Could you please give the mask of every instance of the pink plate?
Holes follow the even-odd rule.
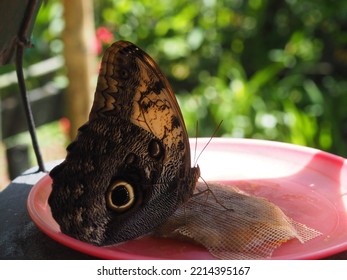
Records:
[[[204,179],[218,181],[232,185],[236,185],[250,193],[264,197],[281,207],[287,215],[295,220],[319,231],[322,235],[303,244],[294,239],[285,243],[275,250],[272,259],[318,259],[347,250],[347,161],[340,157],[310,148],[275,142],[258,140],[215,138],[202,154],[198,162]],[[201,247],[187,243],[169,239],[164,239],[147,236],[120,244],[106,247],[97,247],[72,238],[60,232],[59,227],[53,218],[47,202],[51,189],[51,180],[49,176],[44,176],[32,189],[29,195],[27,205],[30,216],[37,226],[50,237],[64,245],[87,254],[106,259],[214,259],[207,250]],[[197,154],[204,147],[209,139],[198,139],[197,148]],[[191,140],[191,147],[194,152],[195,140]]]

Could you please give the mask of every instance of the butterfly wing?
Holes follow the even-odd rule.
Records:
[[[180,165],[182,170],[180,172],[184,179],[190,173],[191,165],[191,161],[188,135],[182,114],[172,89],[167,79],[153,59],[148,54],[138,47],[130,42],[124,41],[118,41],[109,47],[104,54],[101,65],[101,69],[99,77],[93,105],[90,115],[90,120],[107,115],[112,115],[130,122],[146,130],[161,140],[165,147],[166,153],[164,161],[164,168],[171,165],[169,161],[175,159],[176,165]],[[187,191],[187,187],[180,183],[177,189],[183,188],[179,193],[185,201],[192,191],[192,187]]]
[[[118,41],[107,50],[102,61],[102,65],[98,85],[94,99],[94,103],[90,116],[90,120],[103,115],[115,114],[148,131],[163,141],[168,148],[172,148],[179,147],[184,150],[185,157],[185,161],[190,167],[190,155],[188,141],[188,136],[181,111],[171,87],[168,81],[155,62],[151,57],[142,50],[130,42],[122,41]],[[131,97],[130,102],[123,102]]]
[[[63,232],[81,240],[100,245],[115,243],[135,238],[150,231],[161,223],[175,211],[177,207],[191,196],[199,174],[199,168],[190,168],[190,154],[188,137],[180,109],[168,81],[151,58],[143,51],[131,43],[120,40],[108,48],[103,57],[92,109],[87,123],[80,128],[77,138],[67,149],[68,155],[64,162],[52,170],[53,188],[49,201],[53,216],[59,224]]]

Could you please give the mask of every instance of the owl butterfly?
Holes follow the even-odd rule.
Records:
[[[168,81],[150,56],[130,42],[118,41],[107,49],[102,59],[93,105],[87,123],[80,127],[76,139],[68,146],[66,159],[49,173],[52,179],[52,191],[48,201],[54,218],[60,226],[61,232],[83,241],[98,245],[107,245],[133,239],[151,231],[166,220],[179,206],[191,197],[200,174],[199,167],[191,167],[190,150],[187,133],[180,108]]]

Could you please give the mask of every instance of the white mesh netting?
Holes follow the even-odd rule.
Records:
[[[279,207],[263,198],[251,196],[241,191],[235,187],[226,186],[216,183],[209,183],[209,190],[196,194],[186,203],[179,208],[156,232],[159,236],[187,240],[200,244],[207,248],[211,254],[220,259],[262,259],[271,257],[274,250],[283,243],[291,239],[296,238],[303,243],[320,235],[321,233],[304,225],[294,221],[285,215]],[[198,188],[202,186],[199,182]]]

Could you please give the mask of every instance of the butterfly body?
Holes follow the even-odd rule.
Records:
[[[135,238],[149,232],[167,219],[179,206],[190,198],[194,190],[199,174],[199,168],[190,166],[190,153],[187,133],[179,107],[168,82],[155,63],[145,52],[129,42],[119,41],[107,49],[103,58],[93,105],[88,122],[80,128],[76,140],[69,145],[66,159],[50,172],[53,181],[49,204],[52,210],[52,214],[63,232],[80,240],[99,245],[106,245],[120,242]]]

